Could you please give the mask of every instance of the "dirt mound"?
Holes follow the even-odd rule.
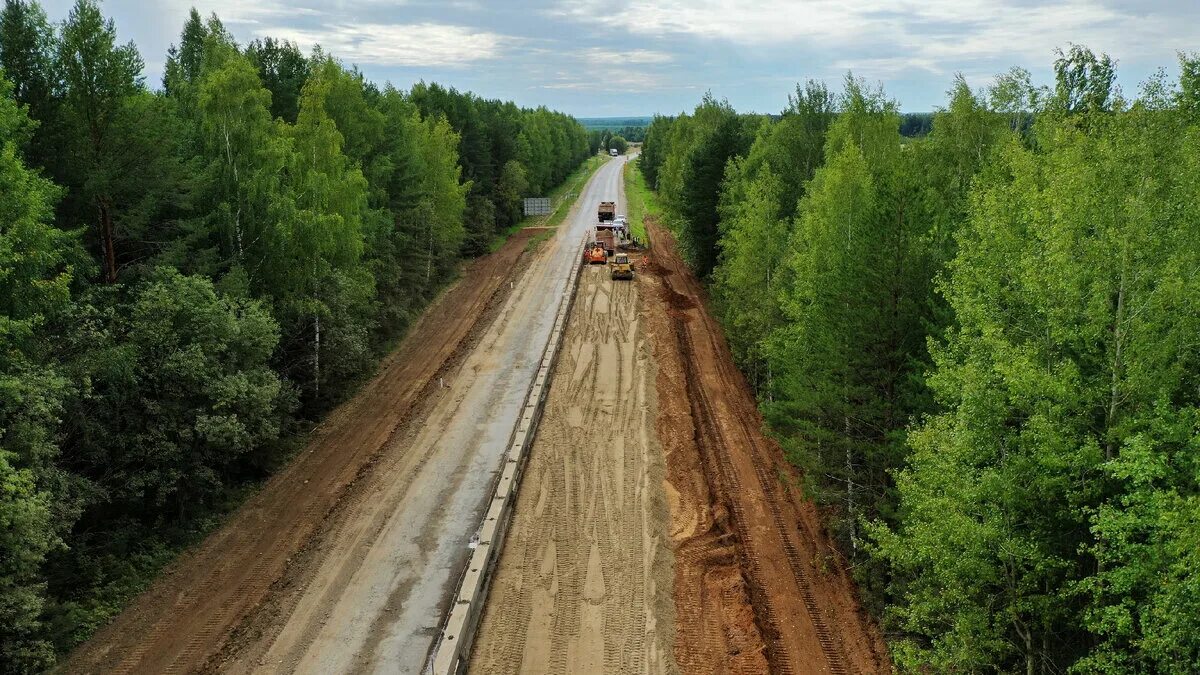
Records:
[[[890,671],[886,648],[878,629],[862,612],[843,562],[820,526],[815,507],[799,494],[799,477],[776,444],[764,437],[753,395],[733,362],[719,326],[705,309],[705,291],[678,256],[670,233],[653,222],[646,223],[654,245],[653,262],[640,282],[646,285],[644,311],[658,366],[659,435],[667,458],[667,476],[675,497],[672,504],[672,537],[676,544],[675,599],[678,629],[675,655],[684,672],[868,673]]]

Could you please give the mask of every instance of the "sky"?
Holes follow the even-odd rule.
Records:
[[[307,52],[317,43],[348,64],[357,64],[370,79],[404,88],[423,79],[530,106],[543,105],[581,117],[637,116],[690,110],[708,89],[741,111],[771,113],[782,110],[798,82],[819,78],[838,91],[847,71],[881,84],[906,112],[927,112],[943,106],[955,73],[962,73],[973,87],[983,87],[1014,65],[1029,69],[1038,83],[1051,83],[1054,49],[1076,42],[1117,60],[1119,84],[1127,95],[1137,95],[1138,85],[1163,66],[1173,78],[1177,73],[1177,51],[1200,51],[1200,0],[891,0],[885,3],[864,0],[368,0],[105,0],[102,6],[122,38],[135,41],[146,63],[147,82],[157,87],[168,48],[177,38],[193,4],[205,17],[214,11],[241,43],[267,36],[292,40]],[[52,21],[65,19],[73,0],[41,0]]]

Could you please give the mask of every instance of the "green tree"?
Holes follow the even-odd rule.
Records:
[[[97,214],[95,228],[100,250],[104,279],[111,284],[117,280],[116,186],[125,169],[132,168],[115,157],[114,136],[120,121],[126,121],[127,104],[141,92],[142,59],[133,44],[117,45],[113,21],[104,19],[95,0],[77,0],[62,28],[56,64],[63,80],[64,110],[72,144],[85,159],[75,171],[69,184],[78,195],[75,211],[81,223],[87,218],[82,214],[92,211]]]
[[[659,173],[669,151],[669,144],[674,118],[656,115],[647,129],[645,140],[639,158],[640,168],[650,187],[657,190],[659,186]]]
[[[783,323],[779,292],[786,284],[786,260],[793,219],[799,198],[823,158],[826,132],[833,118],[834,100],[823,84],[810,81],[804,88],[798,87],[779,123],[762,123],[746,158],[734,158],[727,167],[720,200],[721,260],[714,274],[714,296],[736,359],[756,390],[771,396],[770,369],[764,345],[769,335]]]
[[[281,173],[288,156],[288,146],[271,120],[268,108],[270,94],[261,84],[252,65],[240,55],[232,55],[226,62],[205,74],[199,85],[196,117],[201,159],[207,163],[202,200],[208,210],[201,215],[200,235],[206,238],[188,248],[215,246],[206,257],[196,261],[192,250],[179,261],[182,266],[195,268],[200,261],[207,260],[206,271],[211,274],[228,271],[233,264],[242,267],[254,285],[262,282],[267,271],[260,269],[269,256],[265,249],[271,242],[270,231],[276,205],[282,200]]]
[[[361,172],[342,152],[343,138],[324,106],[333,82],[330,78],[313,76],[305,86],[297,125],[286,130],[293,147],[285,167],[288,200],[273,205],[278,217],[277,228],[271,232],[264,282],[276,299],[279,317],[295,347],[286,356],[291,364],[287,369],[313,399],[320,399],[322,382],[341,379],[361,371],[369,354],[366,337],[371,328],[369,306],[373,293],[373,280],[361,261],[363,249],[363,214],[366,207],[367,183]]]
[[[209,37],[209,33],[198,11],[192,6],[181,34],[179,46],[173,44],[169,49],[163,78],[164,89],[168,94],[178,96],[181,89],[196,84],[201,77],[205,59],[206,43]]]
[[[764,351],[766,338],[784,322],[779,302],[780,291],[783,286],[781,268],[786,257],[791,229],[789,220],[782,215],[781,198],[783,185],[768,163],[762,165],[755,176],[740,184],[738,200],[726,208],[721,224],[721,263],[714,272],[714,293],[733,352],[743,370],[754,385],[772,382]],[[738,168],[731,164],[730,173],[736,172]]]
[[[507,222],[520,222],[522,215],[522,200],[528,193],[529,186],[524,165],[516,159],[508,161],[502,171],[498,187],[498,200],[504,210]]]
[[[1058,109],[1068,114],[1083,113],[1093,113],[1107,110],[1111,107],[1116,78],[1115,65],[1106,54],[1096,55],[1091,50],[1079,45],[1071,45],[1065,54],[1060,48],[1055,51],[1057,56],[1054,66],[1056,81],[1053,104]]]
[[[219,296],[208,278],[186,277],[169,268],[159,268],[134,289],[128,305],[111,306],[100,292],[82,300],[74,308],[70,348],[80,355],[74,366],[89,384],[67,426],[73,451],[72,463],[100,485],[105,503],[94,505],[88,514],[92,526],[103,525],[94,521],[117,514],[153,525],[174,522],[210,509],[242,469],[252,466],[256,451],[276,441],[289,408],[289,390],[268,365],[279,339],[279,328],[260,302]],[[105,415],[86,414],[90,410],[105,410]]]
[[[707,93],[691,116],[681,116],[672,123],[666,139],[667,150],[660,167],[651,169],[669,215],[677,227],[680,244],[686,258],[699,275],[707,277],[715,266],[719,254],[718,205],[721,186],[727,162],[734,157],[744,155],[750,147],[757,124],[750,124],[737,115],[727,101],[719,102]]]
[[[264,85],[271,93],[271,116],[294,124],[299,114],[299,104],[301,91],[310,74],[310,64],[295,43],[286,40],[278,41],[269,37],[252,41],[246,48],[246,54],[259,71],[259,75]]]
[[[41,568],[46,554],[62,546],[62,537],[75,515],[70,503],[72,478],[59,469],[59,451],[54,432],[71,385],[52,360],[56,354],[48,343],[48,326],[69,309],[74,272],[88,265],[75,236],[50,225],[60,190],[22,162],[20,148],[33,125],[13,98],[13,86],[0,74],[0,196],[0,305],[0,665],[4,672],[26,672],[50,666],[54,657],[41,623],[45,589]]]
[[[10,461],[10,453],[0,450],[0,553],[0,626],[0,671],[16,674],[40,670],[52,665],[54,658],[53,650],[43,636],[39,619],[44,603],[44,584],[39,582],[41,564],[46,554],[61,542],[54,533],[49,493],[38,490],[31,471],[16,469]]]
[[[27,106],[30,116],[39,122],[39,128],[26,140],[27,163],[48,169],[59,165],[63,159],[54,157],[53,133],[57,115],[57,99],[55,95],[55,73],[53,67],[54,54],[56,50],[56,37],[41,6],[27,0],[6,0],[4,8],[0,13],[0,68],[14,85],[13,97],[20,104]]]
[[[944,289],[957,321],[935,353],[937,368],[929,380],[945,411],[927,420],[913,433],[911,466],[900,474],[901,526],[879,535],[880,550],[896,572],[894,615],[909,637],[894,650],[903,666],[1037,671],[1074,668],[1080,672],[1171,672],[1189,669],[1197,657],[1193,555],[1196,482],[1193,441],[1197,400],[1194,335],[1197,294],[1189,279],[1200,263],[1190,224],[1196,219],[1195,134],[1181,115],[1146,102],[1127,112],[1094,105],[1079,118],[1039,118],[1036,150],[1008,140],[997,162],[982,172]]]

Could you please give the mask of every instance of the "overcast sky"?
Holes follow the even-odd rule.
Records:
[[[1075,41],[1118,60],[1119,81],[1126,93],[1136,93],[1138,84],[1161,66],[1176,75],[1178,50],[1200,50],[1200,0],[894,0],[884,3],[862,0],[441,0],[106,0],[102,6],[123,38],[135,40],[146,62],[148,83],[158,86],[167,47],[176,42],[189,8],[218,15],[241,43],[264,35],[294,40],[306,51],[318,43],[348,63],[356,63],[372,79],[405,87],[423,78],[526,105],[543,104],[581,117],[672,113],[691,108],[708,88],[743,111],[779,112],[796,82],[815,77],[836,87],[847,70],[883,84],[905,111],[928,111],[943,104],[954,72],[962,72],[973,85],[986,85],[994,75],[1016,64],[1030,69],[1041,83],[1049,81],[1054,48]],[[42,0],[53,22],[64,19],[73,0]]]

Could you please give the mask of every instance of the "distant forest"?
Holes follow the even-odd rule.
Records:
[[[798,86],[782,116],[741,114],[709,94],[691,113],[652,121],[639,161],[695,271],[706,280],[735,357],[756,392],[769,429],[804,473],[806,490],[823,508],[826,524],[852,565],[865,604],[880,619],[900,671],[923,673],[1195,673],[1200,669],[1200,188],[1200,54],[1181,54],[1177,79],[1160,70],[1131,100],[1120,95],[1113,60],[1077,45],[1057,55],[1052,85],[1035,87],[1029,72],[1014,68],[978,91],[957,77],[943,111],[903,117],[882,88],[848,76],[840,93],[814,81]]]
[[[650,117],[636,117],[634,118],[580,118],[579,122],[590,132],[599,131],[607,131],[620,136],[630,142],[641,142],[645,140],[645,133],[654,118]],[[900,113],[899,134],[910,139],[927,135],[932,129],[934,113]],[[772,118],[778,119],[779,115]]]
[[[266,38],[239,45],[215,15],[203,19],[194,9],[168,55],[161,87],[146,84],[143,58],[134,43],[123,43],[95,0],[77,0],[65,21],[53,25],[37,2],[6,0],[0,19],[0,673],[41,671],[115,615],[183,545],[195,540],[288,457],[307,429],[357,386],[467,258],[488,251],[503,230],[521,220],[521,197],[546,194],[594,151],[583,127],[569,116],[419,82],[406,91],[373,83],[320,49],[305,55],[292,43]]]

